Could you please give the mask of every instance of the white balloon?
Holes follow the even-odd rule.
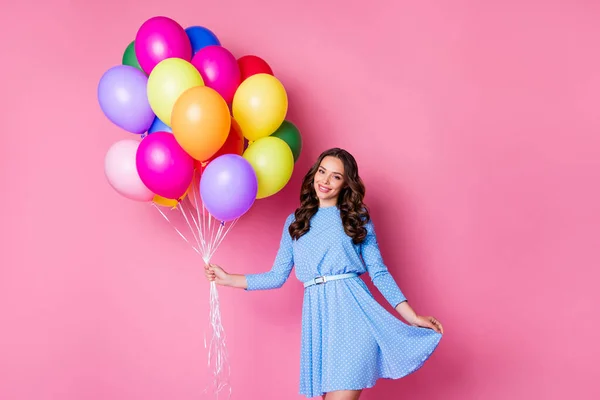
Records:
[[[105,157],[105,174],[110,185],[121,195],[129,199],[142,202],[150,202],[154,197],[154,193],[149,190],[143,183],[138,173],[136,165],[136,155],[140,142],[132,139],[124,139],[113,144],[109,149]]]

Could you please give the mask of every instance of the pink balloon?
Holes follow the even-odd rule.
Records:
[[[113,189],[123,196],[129,199],[142,202],[148,202],[153,199],[154,193],[144,185],[138,173],[136,165],[136,155],[140,142],[133,139],[125,139],[114,143],[109,149],[106,154],[104,162],[105,175],[109,183]]]
[[[191,43],[183,27],[173,20],[167,17],[158,16],[149,19],[143,23],[137,33],[134,44],[136,56],[140,65],[148,75],[158,63],[168,58],[181,58],[190,62],[192,55],[192,48]]]
[[[231,103],[237,89],[241,82],[241,73],[236,59],[231,52],[221,46],[215,45],[210,45],[199,50],[192,59],[191,63],[197,68],[201,75],[206,86],[215,90],[224,98],[227,103]]]
[[[180,147],[173,134],[166,132],[156,132],[143,139],[137,151],[136,160],[137,170],[142,181],[147,187],[155,193],[166,198],[173,199],[178,199],[184,194],[192,181],[194,170],[194,160]]]

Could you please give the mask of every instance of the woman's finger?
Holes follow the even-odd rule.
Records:
[[[434,318],[435,317],[430,317],[430,321],[433,326],[433,329],[440,333],[442,333],[442,328],[441,323]]]

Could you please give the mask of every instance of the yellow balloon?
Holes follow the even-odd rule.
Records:
[[[283,122],[286,116],[288,107],[288,99],[286,91],[284,87],[280,81],[272,75],[262,73],[250,76],[241,83],[235,93],[232,104],[232,110],[233,116],[238,123],[244,136],[250,141],[255,141],[261,138],[269,136],[276,131]]]
[[[266,198],[280,191],[289,181],[292,175],[294,164],[294,159],[292,151],[285,141],[276,137],[266,137],[257,140],[248,146],[243,155],[243,156],[252,166],[256,174],[258,182],[258,188],[257,199]]]
[[[184,199],[188,194],[191,188],[192,188],[192,184],[190,184],[190,185],[184,194],[178,199],[172,199],[157,195],[155,195],[152,201],[156,204],[162,206],[172,208],[176,208],[179,202],[180,201]]]
[[[198,70],[188,61],[178,58],[167,58],[156,65],[149,75],[147,86],[147,94],[150,106],[158,118],[167,125],[171,127],[171,115],[174,104],[181,94],[192,87],[200,86],[204,86],[204,82]]]
[[[175,208],[178,204],[178,200],[176,199],[169,199],[158,195],[154,195],[153,202],[158,205],[171,208]]]

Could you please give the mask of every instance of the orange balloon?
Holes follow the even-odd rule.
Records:
[[[206,86],[197,86],[187,90],[178,98],[173,107],[171,119],[171,125],[174,136],[181,147],[192,157],[197,160],[207,160],[221,148],[227,139],[231,125],[231,118],[228,105],[218,92]]]
[[[195,160],[194,164],[197,171],[202,171],[211,161],[220,156],[226,154],[231,154],[242,155],[244,151],[244,137],[239,126],[233,118],[231,121],[231,128],[225,143],[218,151],[207,160]]]

